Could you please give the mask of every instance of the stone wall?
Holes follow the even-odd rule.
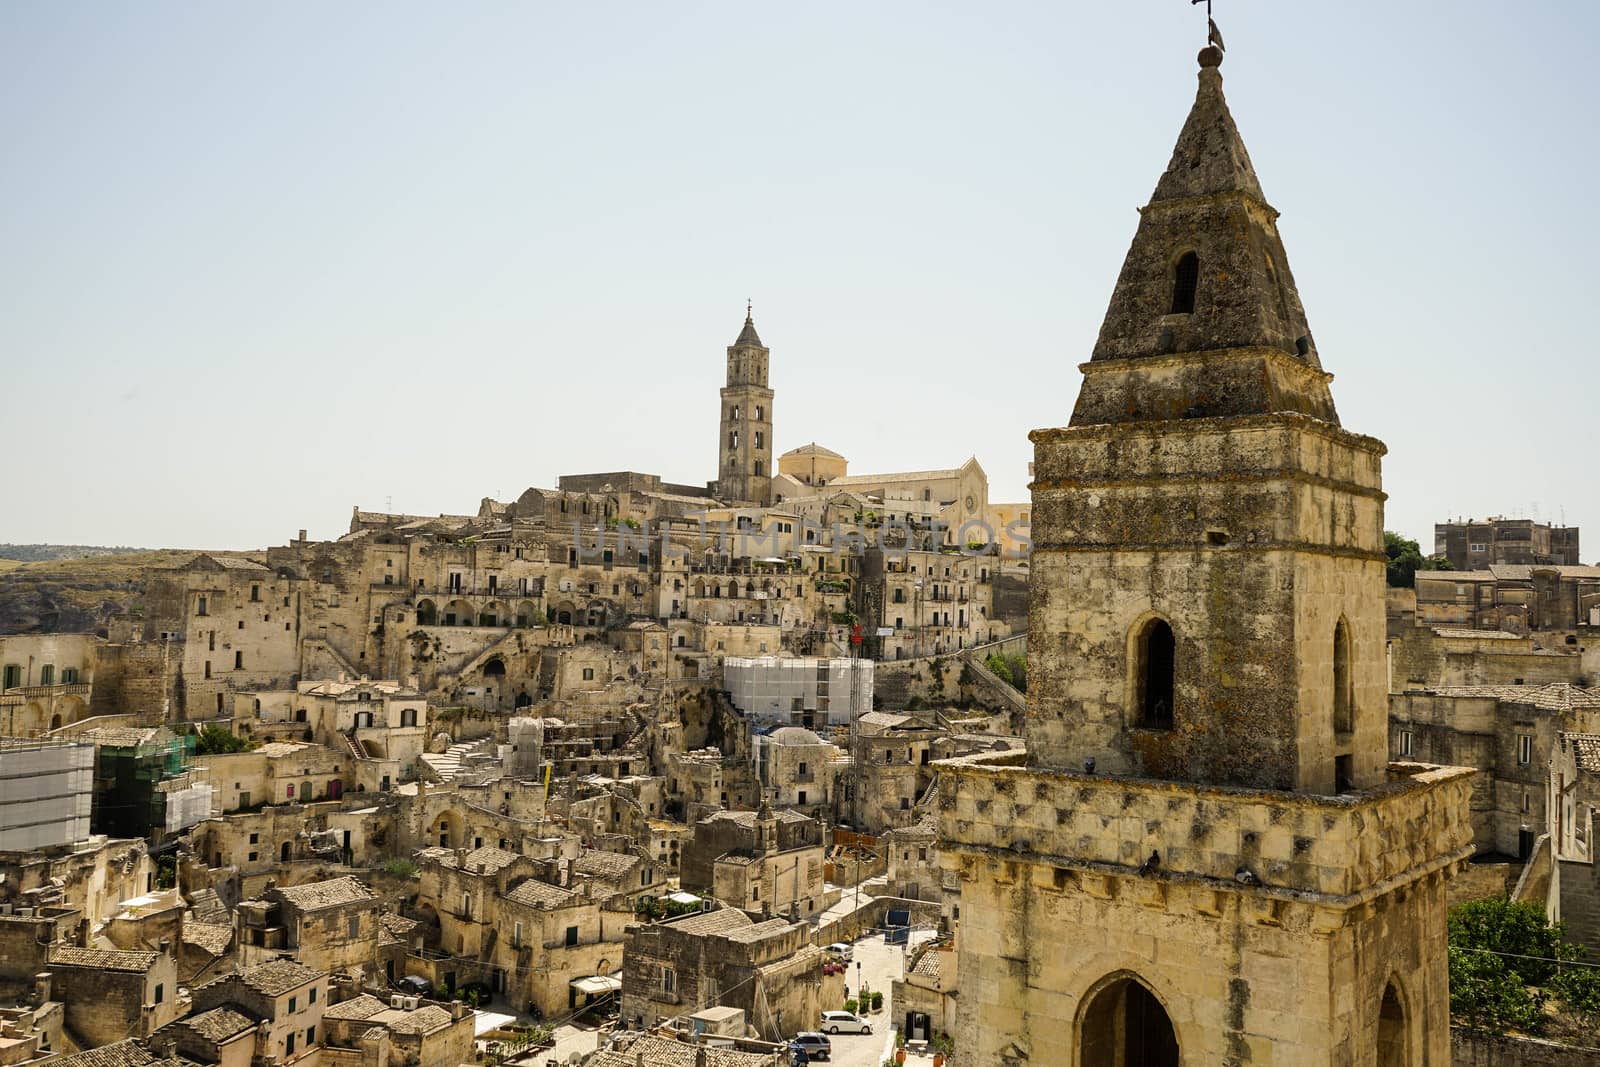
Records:
[[[1600,875],[1600,868],[1592,863],[1560,860],[1559,865],[1559,914],[1568,940],[1588,948],[1592,952],[1600,949]]]
[[[1561,1045],[1530,1038],[1494,1035],[1459,1027],[1451,1027],[1451,1067],[1591,1067],[1600,1060],[1600,1049]]]
[[[1027,1061],[1085,1067],[1077,1052],[1084,1005],[1132,974],[1166,1007],[1187,1061],[1296,1063],[1347,1063],[1338,1050],[1374,1044],[1385,991],[1400,990],[1413,1062],[1442,1062],[1449,1018],[1444,921],[1446,880],[1472,852],[1465,802],[1470,771],[1394,766],[1390,783],[1359,793],[1332,797],[1032,770],[992,755],[940,762],[941,858],[961,878],[960,1032],[978,1036],[968,1054],[978,1063],[1003,1063],[1013,1043]]]

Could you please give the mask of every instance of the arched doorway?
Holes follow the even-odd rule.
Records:
[[[432,600],[424,599],[418,603],[416,610],[416,621],[419,626],[432,626],[437,624],[438,608]]]
[[[1395,986],[1391,983],[1386,987],[1379,1013],[1377,1060],[1378,1067],[1405,1067],[1408,1063],[1406,1043],[1406,1025],[1404,1009]]]
[[[291,842],[287,840],[281,843],[280,852],[280,862],[288,863],[291,858]]]
[[[1080,1030],[1078,1063],[1086,1067],[1179,1067],[1182,1061],[1173,1025],[1161,1003],[1149,989],[1134,976],[1127,974],[1114,977],[1090,997],[1084,1010]]]

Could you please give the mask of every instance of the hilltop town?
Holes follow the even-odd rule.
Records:
[[[296,536],[260,551],[134,556],[102,611],[16,611],[0,659],[0,1067],[455,1067],[459,1064],[733,1067],[811,1062],[1113,1065],[1594,1063],[1600,995],[1556,971],[1512,983],[1537,1006],[1519,1017],[1464,999],[1460,953],[1487,952],[1475,980],[1500,981],[1496,953],[1458,941],[1453,906],[1523,907],[1571,972],[1600,949],[1600,566],[1582,565],[1578,529],[1515,518],[1441,522],[1427,558],[1384,531],[1383,442],[1343,426],[1293,278],[1270,206],[1222,94],[1221,49],[1201,52],[1197,94],[1168,166],[1141,215],[1066,427],[1035,430],[1031,499],[995,503],[977,458],[930,453],[926,469],[873,474],[816,441],[776,454],[774,433],[827,440],[827,425],[785,426],[753,307],[700,369],[719,394],[712,479],[691,486],[638,470],[572,474],[454,515],[408,515],[355,506],[339,538]]]

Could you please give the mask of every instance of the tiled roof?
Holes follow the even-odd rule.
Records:
[[[521,882],[504,896],[507,901],[536,908],[553,908],[565,906],[573,901],[577,895],[567,890],[535,879],[530,878]]]
[[[104,727],[90,730],[78,735],[77,740],[100,747],[129,748],[151,743],[162,727]]]
[[[587,1061],[588,1067],[636,1067],[641,1062],[647,1067],[696,1067],[698,1050],[695,1045],[660,1037],[643,1036],[624,1049],[603,1051]],[[770,1067],[772,1059],[771,1055],[718,1048],[705,1048],[706,1067]]]
[[[912,974],[937,980],[941,977],[941,964],[943,953],[935,949],[930,948],[920,955],[911,969]]]
[[[376,899],[378,895],[352,875],[289,887],[281,887],[276,891],[283,899],[303,911],[312,911],[351,903]]]
[[[759,820],[759,812],[741,809],[741,811],[717,811],[700,820],[702,823],[725,822],[732,822],[745,827],[754,827]],[[801,813],[788,809],[772,809],[772,815],[775,822],[785,823],[806,822],[811,821],[809,817]]]
[[[239,977],[250,988],[266,996],[278,996],[324,976],[324,972],[305,966],[293,960],[274,960],[244,972]]]
[[[464,865],[454,850],[435,848],[426,849],[423,854],[450,868],[460,868],[467,871],[493,874],[517,861],[520,857],[516,853],[490,846],[484,846],[466,852]]]
[[[51,1067],[142,1067],[157,1062],[157,1058],[135,1040],[130,1038],[112,1044],[62,1057],[51,1062]]]
[[[753,925],[752,921],[744,912],[733,908],[721,908],[713,911],[693,914],[663,923],[676,930],[692,935],[700,936],[721,935],[733,930]]]
[[[772,918],[740,928],[730,930],[723,935],[730,941],[742,943],[751,943],[775,934],[787,932],[796,924],[781,918]]]
[[[1555,683],[1544,685],[1440,686],[1426,690],[1434,695],[1462,698],[1492,698],[1503,702],[1528,705],[1542,709],[1559,711],[1585,707],[1600,707],[1600,689],[1588,689],[1564,683]]]
[[[121,972],[147,972],[160,957],[160,953],[149,951],[127,951],[80,948],[71,946],[61,946],[50,952],[49,962],[51,966],[71,966]]]
[[[195,921],[186,921],[182,928],[182,939],[184,943],[198,947],[213,956],[221,956],[227,952],[233,940],[233,927],[229,925],[214,924]]]
[[[410,935],[421,925],[418,921],[392,912],[385,912],[379,915],[379,921],[383,929],[396,936],[403,937]]]
[[[388,1009],[388,1005],[378,998],[369,994],[363,994],[326,1008],[324,1012],[324,1018],[334,1020],[364,1020]]]
[[[961,468],[875,474],[864,474],[850,475],[834,479],[827,483],[827,488],[854,486],[872,486],[879,483],[916,482],[954,478],[960,475]]]
[[[451,1013],[446,1009],[437,1005],[429,1004],[410,1010],[400,1011],[392,1010],[375,1020],[388,1028],[391,1032],[403,1034],[427,1034],[449,1025],[452,1021]]]
[[[573,863],[572,869],[574,873],[588,876],[612,878],[629,873],[639,861],[637,857],[630,854],[607,852],[599,850],[585,850]]]
[[[231,924],[231,915],[213,888],[198,890],[189,898],[195,921],[216,925]]]
[[[1576,765],[1585,771],[1600,772],[1600,735],[1580,733],[1562,733],[1563,741],[1569,741],[1574,745]]]
[[[228,1006],[221,1006],[183,1019],[179,1022],[207,1040],[221,1043],[257,1026],[255,1021]]]

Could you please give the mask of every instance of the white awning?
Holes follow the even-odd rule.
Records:
[[[598,975],[572,979],[570,983],[571,987],[589,996],[596,996],[619,991],[622,985],[620,979]]]

